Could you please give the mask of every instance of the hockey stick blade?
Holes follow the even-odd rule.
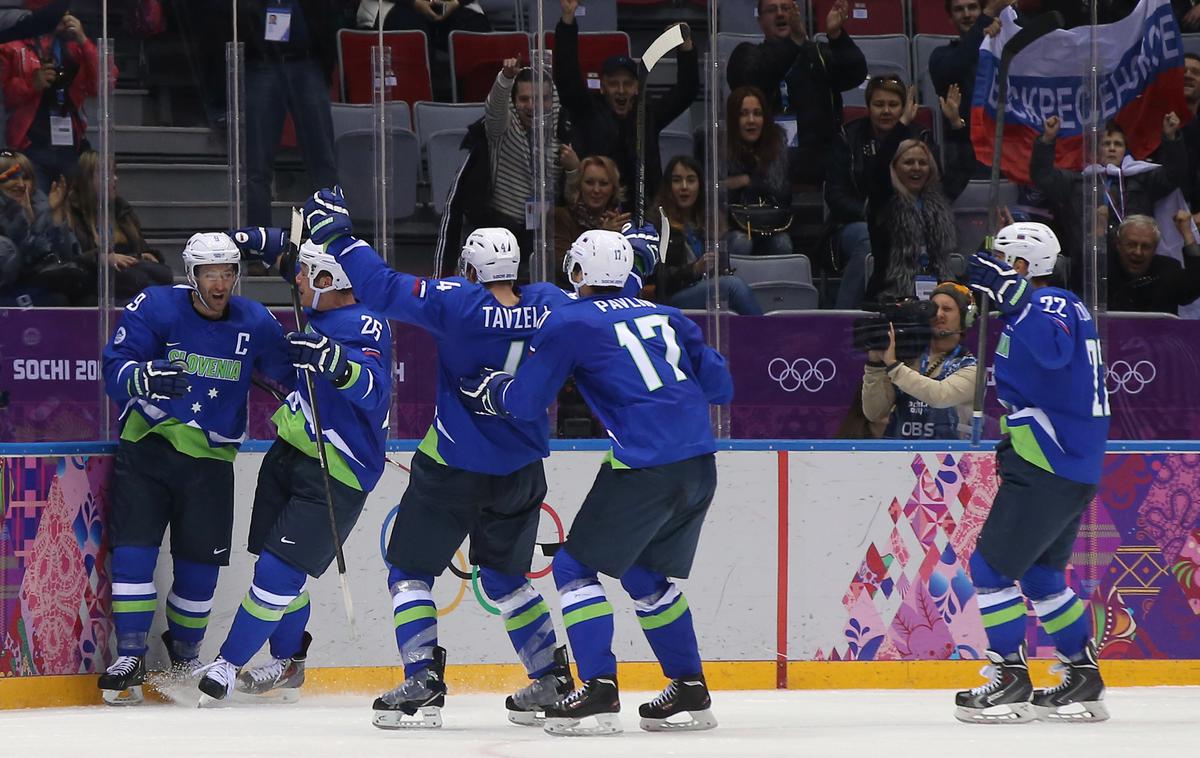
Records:
[[[659,238],[659,265],[666,265],[667,247],[669,243],[670,235],[670,226],[668,217],[662,206],[659,206],[660,221]]]
[[[642,57],[642,62],[647,73],[651,72],[663,57],[684,44],[686,40],[685,33],[686,24],[675,24],[664,32],[649,45]]]

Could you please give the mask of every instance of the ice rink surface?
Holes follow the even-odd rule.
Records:
[[[624,758],[628,756],[738,756],[800,756],[808,758],[873,756],[939,758],[1021,758],[1035,756],[1102,758],[1143,754],[1195,755],[1200,743],[1200,687],[1111,689],[1107,698],[1112,719],[1107,723],[1074,725],[1036,723],[1000,726],[965,725],[954,721],[952,692],[928,690],[714,692],[714,712],[721,726],[709,732],[671,734],[643,733],[637,726],[636,705],[649,697],[643,693],[622,693],[624,735],[571,738],[551,737],[536,729],[507,724],[501,695],[452,695],[443,711],[444,728],[424,731],[382,731],[370,725],[370,696],[311,696],[294,705],[244,705],[205,710],[166,705],[0,711],[0,728],[6,755],[69,756],[299,756],[457,758],[464,755],[497,758]]]

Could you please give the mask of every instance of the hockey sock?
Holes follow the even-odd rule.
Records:
[[[587,681],[600,675],[616,675],[616,658],[611,649],[614,630],[613,611],[595,572],[578,561],[563,548],[554,556],[553,573],[560,596],[564,623],[581,679]]]
[[[166,608],[167,624],[174,644],[173,657],[189,659],[198,657],[200,644],[204,637],[210,614],[220,566],[213,564],[204,564],[176,557],[173,561],[174,567],[173,585],[167,599]]]
[[[124,546],[113,549],[112,564],[113,579],[112,588],[112,606],[119,656],[144,656],[147,649],[146,639],[155,613],[157,596],[153,578],[158,552],[158,547],[141,547]]]
[[[691,613],[686,599],[676,586],[663,575],[635,565],[621,577],[622,585],[634,600],[638,620],[647,639],[666,676],[671,679],[702,674],[702,666]]]
[[[284,614],[279,623],[271,634],[269,640],[270,653],[273,657],[279,659],[288,659],[300,651],[303,639],[303,634],[311,614],[311,606],[309,593],[305,590],[285,608]]]
[[[480,580],[485,593],[499,609],[513,647],[531,679],[537,679],[552,669],[554,665],[553,655],[557,642],[549,610],[542,596],[523,576],[504,574],[491,569],[480,567]]]
[[[287,610],[295,603],[297,607],[307,579],[306,573],[265,550],[256,562],[251,586],[236,613],[233,623],[220,652],[223,658],[238,667],[244,666],[272,635]]]
[[[1024,598],[1014,580],[998,572],[976,550],[969,562],[972,579],[976,587],[978,603],[990,649],[1006,657],[1017,654],[1025,635],[1027,610]]]
[[[432,597],[431,590],[434,579],[433,575],[422,575],[411,573],[394,566],[389,566],[388,582],[392,598],[394,627],[398,647],[407,677],[413,676],[426,668],[432,663],[433,649],[437,644],[437,609]]]
[[[1077,656],[1082,652],[1090,637],[1090,630],[1084,604],[1066,584],[1064,571],[1036,564],[1021,577],[1021,585],[1031,602],[1044,630],[1053,638],[1058,651],[1069,658]]]

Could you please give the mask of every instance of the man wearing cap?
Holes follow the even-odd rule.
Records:
[[[974,393],[977,359],[961,345],[963,335],[973,322],[975,309],[971,292],[964,286],[951,281],[937,285],[929,299],[937,308],[931,321],[932,335],[929,345],[917,356],[907,361],[897,360],[895,332],[890,326],[890,342],[886,349],[869,351],[863,383],[862,401],[863,413],[872,423],[888,422],[883,437],[897,439],[959,439],[967,436]]]
[[[637,64],[627,56],[612,56],[603,63],[599,92],[589,92],[585,86],[578,55],[578,27],[574,21],[578,0],[560,0],[563,15],[556,27],[554,50],[554,80],[562,105],[566,108],[573,126],[573,147],[580,158],[596,155],[607,156],[616,163],[629,198],[636,203],[635,187],[637,161],[636,118],[639,89]],[[658,139],[661,129],[687,110],[699,94],[698,56],[690,37],[678,51],[678,72],[676,85],[663,96],[647,103],[644,151],[646,198],[653,198],[662,175]]]
[[[746,42],[734,48],[727,67],[727,80],[731,90],[747,84],[757,87],[767,96],[769,107],[777,117],[786,114],[795,120],[797,137],[788,150],[792,180],[807,184],[818,184],[823,180],[828,156],[843,119],[842,92],[859,87],[868,76],[865,56],[842,27],[849,13],[845,0],[834,3],[826,18],[827,42],[818,42],[809,38],[795,0],[758,0],[757,15],[765,39],[757,44]]]

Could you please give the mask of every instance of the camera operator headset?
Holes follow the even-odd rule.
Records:
[[[929,344],[914,358],[906,362],[897,359],[895,329],[889,325],[889,343],[886,349],[869,351],[864,375],[862,401],[864,415],[873,423],[888,422],[883,437],[903,439],[960,439],[968,433],[977,367],[976,359],[962,344],[962,336],[974,322],[976,310],[971,292],[964,285],[944,281],[931,292],[930,301],[938,308],[931,321],[932,333]]]

